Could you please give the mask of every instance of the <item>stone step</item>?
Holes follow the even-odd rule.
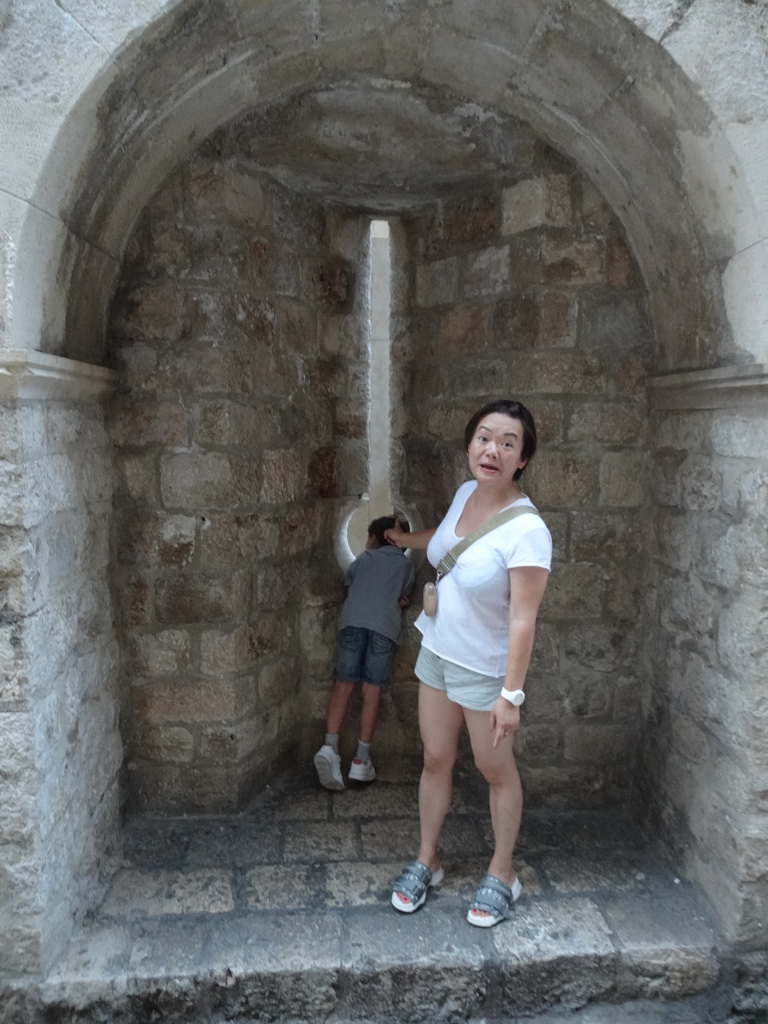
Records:
[[[488,816],[470,779],[459,785],[444,836],[445,883],[415,915],[399,915],[389,904],[389,883],[414,851],[418,827],[414,783],[386,783],[330,795],[305,779],[270,794],[243,815],[226,819],[136,819],[125,829],[123,857],[97,915],[74,937],[67,953],[44,980],[7,991],[5,1024],[42,1024],[50,1021],[212,1024],[234,1021],[346,1021],[389,1022],[512,1020],[549,1012],[551,1024],[564,1019],[602,1024],[622,1004],[651,999],[665,1014],[717,1003],[725,955],[695,893],[672,872],[632,824],[614,813],[526,813],[520,839],[518,869],[525,889],[508,922],[484,931],[466,923],[466,907],[486,862],[490,831]],[[609,1004],[608,1017],[574,1011]]]

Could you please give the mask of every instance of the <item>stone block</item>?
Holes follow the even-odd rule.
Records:
[[[332,448],[320,448],[311,453],[307,471],[306,498],[310,500],[317,498],[321,499],[341,497],[340,480],[340,453],[338,449]]]
[[[116,492],[119,498],[123,493],[133,502],[140,504],[156,504],[159,498],[157,461],[155,452],[149,454],[135,455],[125,455],[117,461],[116,470],[117,475]]]
[[[567,440],[608,445],[639,445],[644,438],[646,423],[646,413],[644,408],[636,404],[624,403],[592,403],[584,402],[575,406],[567,429]]]
[[[162,630],[157,633],[133,633],[129,642],[132,663],[136,671],[142,675],[153,677],[183,672],[189,667],[191,658],[191,638],[189,632],[182,630]]]
[[[581,619],[596,619],[602,616],[606,584],[606,571],[603,567],[585,562],[579,563],[554,566],[542,603],[541,613],[549,621]]]
[[[650,900],[633,895],[612,897],[606,902],[605,913],[620,955],[619,992],[623,998],[643,997],[668,1000],[681,999],[712,988],[718,982],[719,970],[715,936],[699,915],[691,913],[690,906],[680,900],[668,899]]]
[[[266,451],[262,459],[260,501],[266,504],[282,504],[296,501],[304,495],[306,475],[302,459],[297,452],[287,449]]]
[[[180,726],[162,726],[149,729],[142,738],[141,747],[143,755],[151,761],[155,761],[163,763],[187,763],[192,760],[194,753],[194,738],[192,734],[187,728]]]
[[[116,516],[117,554],[118,560],[126,565],[156,567],[159,563],[162,568],[183,568],[191,563],[195,550],[197,521],[194,517],[151,512],[143,509],[138,511],[131,510],[125,511]]]
[[[189,573],[166,579],[157,580],[155,587],[155,602],[158,621],[167,625],[223,622],[235,618],[241,614],[245,593],[245,582],[242,574],[233,574],[227,577]]]
[[[203,344],[188,344],[182,347],[166,350],[160,355],[158,363],[158,386],[166,395],[187,394],[197,395],[205,393],[244,394],[250,393],[254,383],[252,353],[245,350],[227,350]]]
[[[565,725],[564,740],[564,754],[566,761],[589,762],[608,766],[621,765],[630,766],[633,759],[634,746],[632,736],[625,726],[604,724],[589,722],[576,722]]]
[[[291,555],[298,554],[306,550],[319,541],[322,533],[323,521],[316,508],[309,506],[301,506],[288,509],[280,524],[280,544],[285,554]]]
[[[647,497],[646,474],[646,456],[642,453],[626,453],[619,452],[605,454],[600,461],[599,474],[600,496],[600,506],[634,508],[644,504]]]
[[[466,257],[463,262],[462,273],[463,294],[470,299],[501,294],[508,288],[510,281],[510,249],[506,246],[499,248],[488,248],[474,255]]]
[[[278,552],[280,536],[280,523],[262,513],[244,513],[240,515],[214,513],[200,517],[200,566],[206,572],[225,566],[236,566],[247,565],[258,559],[268,557]]]
[[[570,507],[594,503],[597,494],[598,476],[598,467],[594,460],[584,455],[554,450],[539,452],[526,472],[527,482],[538,506]]]
[[[571,514],[571,554],[575,561],[595,562],[611,566],[639,556],[643,545],[643,534],[636,516],[626,512],[586,512],[578,511]]]
[[[521,764],[530,765],[548,766],[561,758],[561,740],[559,728],[555,726],[531,724],[526,722],[515,737],[515,750],[516,758]]]
[[[287,697],[296,696],[302,678],[298,662],[294,659],[281,658],[279,662],[274,664],[261,666],[258,675],[258,700],[265,705],[276,704],[281,705]]]
[[[245,880],[245,905],[251,910],[305,910],[310,908],[314,901],[316,888],[313,881],[311,866],[302,866],[262,865],[246,873]]]
[[[116,581],[116,587],[121,616],[124,623],[130,625],[149,625],[154,619],[154,597],[153,584],[148,578],[137,576],[119,577]]]
[[[566,175],[551,175],[551,176],[525,180],[503,191],[502,196],[502,234],[511,235],[544,226],[565,227],[571,223],[571,208],[570,181]]]
[[[541,248],[542,271],[544,282],[555,284],[599,284],[606,278],[603,266],[603,248],[598,240],[575,241],[567,238],[561,239],[552,237],[542,239]]]
[[[367,351],[364,341],[365,335],[357,319],[348,315],[329,312],[322,310],[317,315],[317,339],[320,350],[328,356],[340,356],[356,361],[367,361]]]
[[[184,452],[172,454],[162,454],[160,460],[160,484],[162,499],[167,508],[223,508],[237,502],[239,495],[235,468],[231,459],[227,454],[208,452]]]
[[[217,676],[223,673],[238,673],[253,667],[256,659],[256,653],[253,647],[251,632],[247,626],[239,626],[233,630],[203,630],[200,637],[200,660],[201,670],[204,674]]]
[[[168,343],[179,339],[182,327],[182,309],[183,295],[176,282],[161,282],[141,284],[131,290],[122,300],[118,298],[116,308],[112,315],[112,329],[119,337],[134,341],[139,341]]]
[[[768,626],[768,610],[764,594],[757,590],[733,594],[720,614],[717,626],[717,650],[723,665],[742,685],[764,679],[768,670],[768,650],[765,643]]]
[[[261,223],[264,213],[264,195],[260,181],[255,176],[246,174],[227,164],[210,164],[199,161],[193,164],[185,182],[185,212],[187,217],[195,222],[210,220],[220,223],[228,221],[238,226],[245,224],[255,228]]]
[[[729,415],[719,415],[710,424],[712,447],[716,454],[729,457],[764,459],[768,450],[768,419],[761,416],[752,417]]]
[[[310,354],[315,351],[317,340],[317,330],[316,326],[318,317],[315,311],[307,306],[296,302],[284,301],[277,309],[277,337],[278,343],[284,351],[306,353]],[[347,319],[336,314],[334,319],[343,321]]]
[[[532,365],[531,374],[532,388],[541,393],[547,393],[577,395],[600,395],[606,391],[606,375],[601,360],[590,353],[567,352],[543,352],[535,354],[531,360]]]
[[[404,930],[392,913],[382,916],[377,908],[368,911],[362,908],[349,916],[350,928],[342,953],[342,967],[347,986],[347,1004],[356,1016],[377,1019],[389,1014],[395,1021],[422,1017],[468,1019],[477,1007],[484,1005],[489,990],[483,968],[483,952],[480,938],[467,936],[454,912],[431,906],[431,923],[415,913],[409,922],[413,927]]]
[[[115,365],[120,383],[124,387],[130,387],[132,392],[142,394],[156,394],[158,386],[158,344],[139,341],[134,342],[117,340],[113,342]]]
[[[130,911],[150,918],[170,915],[205,914],[218,914],[231,912],[234,908],[231,871],[226,869],[158,870],[153,871],[122,868],[115,877],[102,907],[102,913],[108,917],[124,917]]]
[[[174,722],[186,724],[193,722],[231,719],[237,715],[241,698],[238,681],[224,677],[218,678],[216,686],[212,686],[210,679],[198,679],[190,677],[180,681],[166,682],[132,687],[131,694],[138,722],[150,726]]]
[[[488,307],[483,305],[474,305],[467,307],[456,307],[440,315],[438,331],[428,333],[427,343],[431,342],[431,347],[422,347],[422,356],[438,355],[444,358],[483,351],[487,344],[489,332],[490,311]]]
[[[346,309],[353,302],[354,294],[355,275],[350,265],[344,260],[338,257],[332,257],[322,261],[319,265],[315,266],[311,273],[311,296],[321,308],[339,311]]]
[[[635,352],[646,354],[650,337],[647,312],[643,298],[631,292],[627,293],[600,289],[583,289],[579,295],[579,346],[587,351],[594,350],[612,354],[613,359]]]
[[[702,455],[691,455],[681,463],[679,470],[680,500],[683,507],[691,511],[716,511],[721,507],[723,489],[722,476],[720,469],[709,456]]]
[[[441,233],[445,247],[468,246],[478,247],[488,244],[495,236],[499,223],[499,205],[496,195],[476,195],[446,201],[442,204]]]
[[[539,1012],[546,1007],[562,1003],[574,1007],[595,1000],[611,991],[615,982],[616,954],[610,940],[610,929],[593,900],[579,897],[561,904],[550,904],[531,901],[517,907],[515,913],[515,928],[507,932],[497,931],[493,941],[501,960],[501,1003],[504,1015],[512,1017]]]
[[[564,629],[562,635],[562,652],[564,659],[563,668],[566,673],[571,663],[599,672],[612,673],[627,666],[633,666],[637,641],[636,637],[629,635],[624,627],[618,628],[610,625],[589,623],[582,626]]]
[[[183,407],[179,404],[165,401],[151,402],[130,396],[120,396],[115,401],[110,412],[110,433],[113,443],[119,448],[137,449],[165,445],[180,445],[185,443],[187,439],[186,417]]]
[[[343,362],[336,358],[308,360],[306,366],[306,383],[310,393],[321,398],[344,398],[347,390],[347,371]]]
[[[418,266],[416,272],[416,299],[418,307],[426,307],[453,304],[458,291],[459,273],[459,265],[456,256]]]
[[[624,289],[637,287],[639,278],[636,266],[631,253],[623,239],[615,238],[609,242],[606,255],[606,279],[609,286],[616,289]]]

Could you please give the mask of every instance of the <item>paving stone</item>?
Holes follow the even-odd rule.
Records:
[[[330,813],[330,796],[328,792],[315,787],[309,792],[292,795],[276,804],[273,811],[275,820],[282,821],[299,821],[328,820]],[[339,817],[339,810],[337,806],[334,810],[335,815]]]
[[[621,891],[646,891],[673,885],[674,874],[656,862],[650,863],[648,857],[631,851],[586,850],[581,846],[571,853],[544,853],[539,860],[550,882],[556,891],[564,894],[604,890]]]
[[[617,956],[611,941],[608,925],[594,902],[582,897],[550,904],[534,900],[516,904],[510,921],[494,927],[494,943],[501,958],[502,1002],[504,1011],[510,1014],[532,1012],[560,1003],[577,1007],[607,994],[614,988]]]
[[[391,908],[370,911],[350,916],[346,923],[342,948],[346,1000],[349,1007],[371,1021],[378,1016],[396,1020],[415,1020],[464,1019],[473,1007],[484,1002],[487,984],[484,968],[485,936],[469,926],[454,912],[441,910],[428,903],[423,909],[411,915],[399,914]]]
[[[306,909],[316,902],[316,887],[312,868],[305,865],[261,865],[247,872],[245,878],[244,904],[248,909],[265,910],[289,910]]]
[[[359,854],[358,834],[356,825],[350,822],[310,822],[302,825],[287,823],[284,827],[284,858],[286,862],[301,862],[308,863],[326,861],[342,861],[356,858]]]
[[[393,861],[375,863],[353,862],[329,863],[325,869],[325,887],[328,894],[326,903],[330,907],[347,907],[384,905],[389,902],[392,881],[401,874],[404,865],[403,861]]]
[[[418,791],[416,787],[392,786],[373,784],[357,789],[347,788],[343,794],[335,795],[333,801],[333,817],[342,818],[356,817],[362,820],[369,818],[379,820],[383,817],[398,818],[407,815],[415,818],[418,814]]]
[[[191,825],[187,838],[188,845],[187,864],[191,866],[217,866],[227,862],[238,867],[245,867],[256,864],[275,863],[281,859],[283,839],[281,828],[270,819],[240,817],[233,819],[217,819],[198,826]]]
[[[205,949],[209,939],[210,925],[181,920],[171,922],[144,922],[140,930],[135,933],[129,960],[129,969],[134,977],[164,979],[175,976],[194,975],[205,969]]]
[[[621,964],[620,987],[624,995],[655,997],[673,999],[695,994],[713,986],[717,980],[719,972],[715,935],[692,901],[670,898],[649,900],[632,896],[615,896],[605,902],[605,916],[613,931],[614,941],[620,953]]]
[[[116,874],[102,908],[104,916],[153,917],[163,915],[210,914],[226,913],[234,908],[231,871],[225,869],[193,870],[147,870],[123,869]]]

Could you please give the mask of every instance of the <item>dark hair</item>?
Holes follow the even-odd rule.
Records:
[[[499,413],[520,421],[523,426],[523,441],[521,457],[529,461],[533,458],[537,445],[537,433],[533,417],[529,410],[519,402],[512,400],[499,399],[486,404],[471,417],[465,428],[464,437],[465,449],[468,449],[480,422],[485,417],[494,413]],[[516,470],[513,480],[519,479],[525,467]]]
[[[408,521],[404,519],[399,519],[393,515],[377,518],[370,523],[367,530],[368,536],[374,536],[382,547],[388,543],[384,534],[386,530],[394,528],[399,524],[401,528],[404,532],[410,532]]]

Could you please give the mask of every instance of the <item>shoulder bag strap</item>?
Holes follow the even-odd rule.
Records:
[[[537,510],[529,506],[519,506],[504,510],[499,513],[473,531],[447,552],[437,567],[437,579],[439,580],[451,570],[462,553],[473,543],[488,533],[512,519],[524,514],[541,515]]]

